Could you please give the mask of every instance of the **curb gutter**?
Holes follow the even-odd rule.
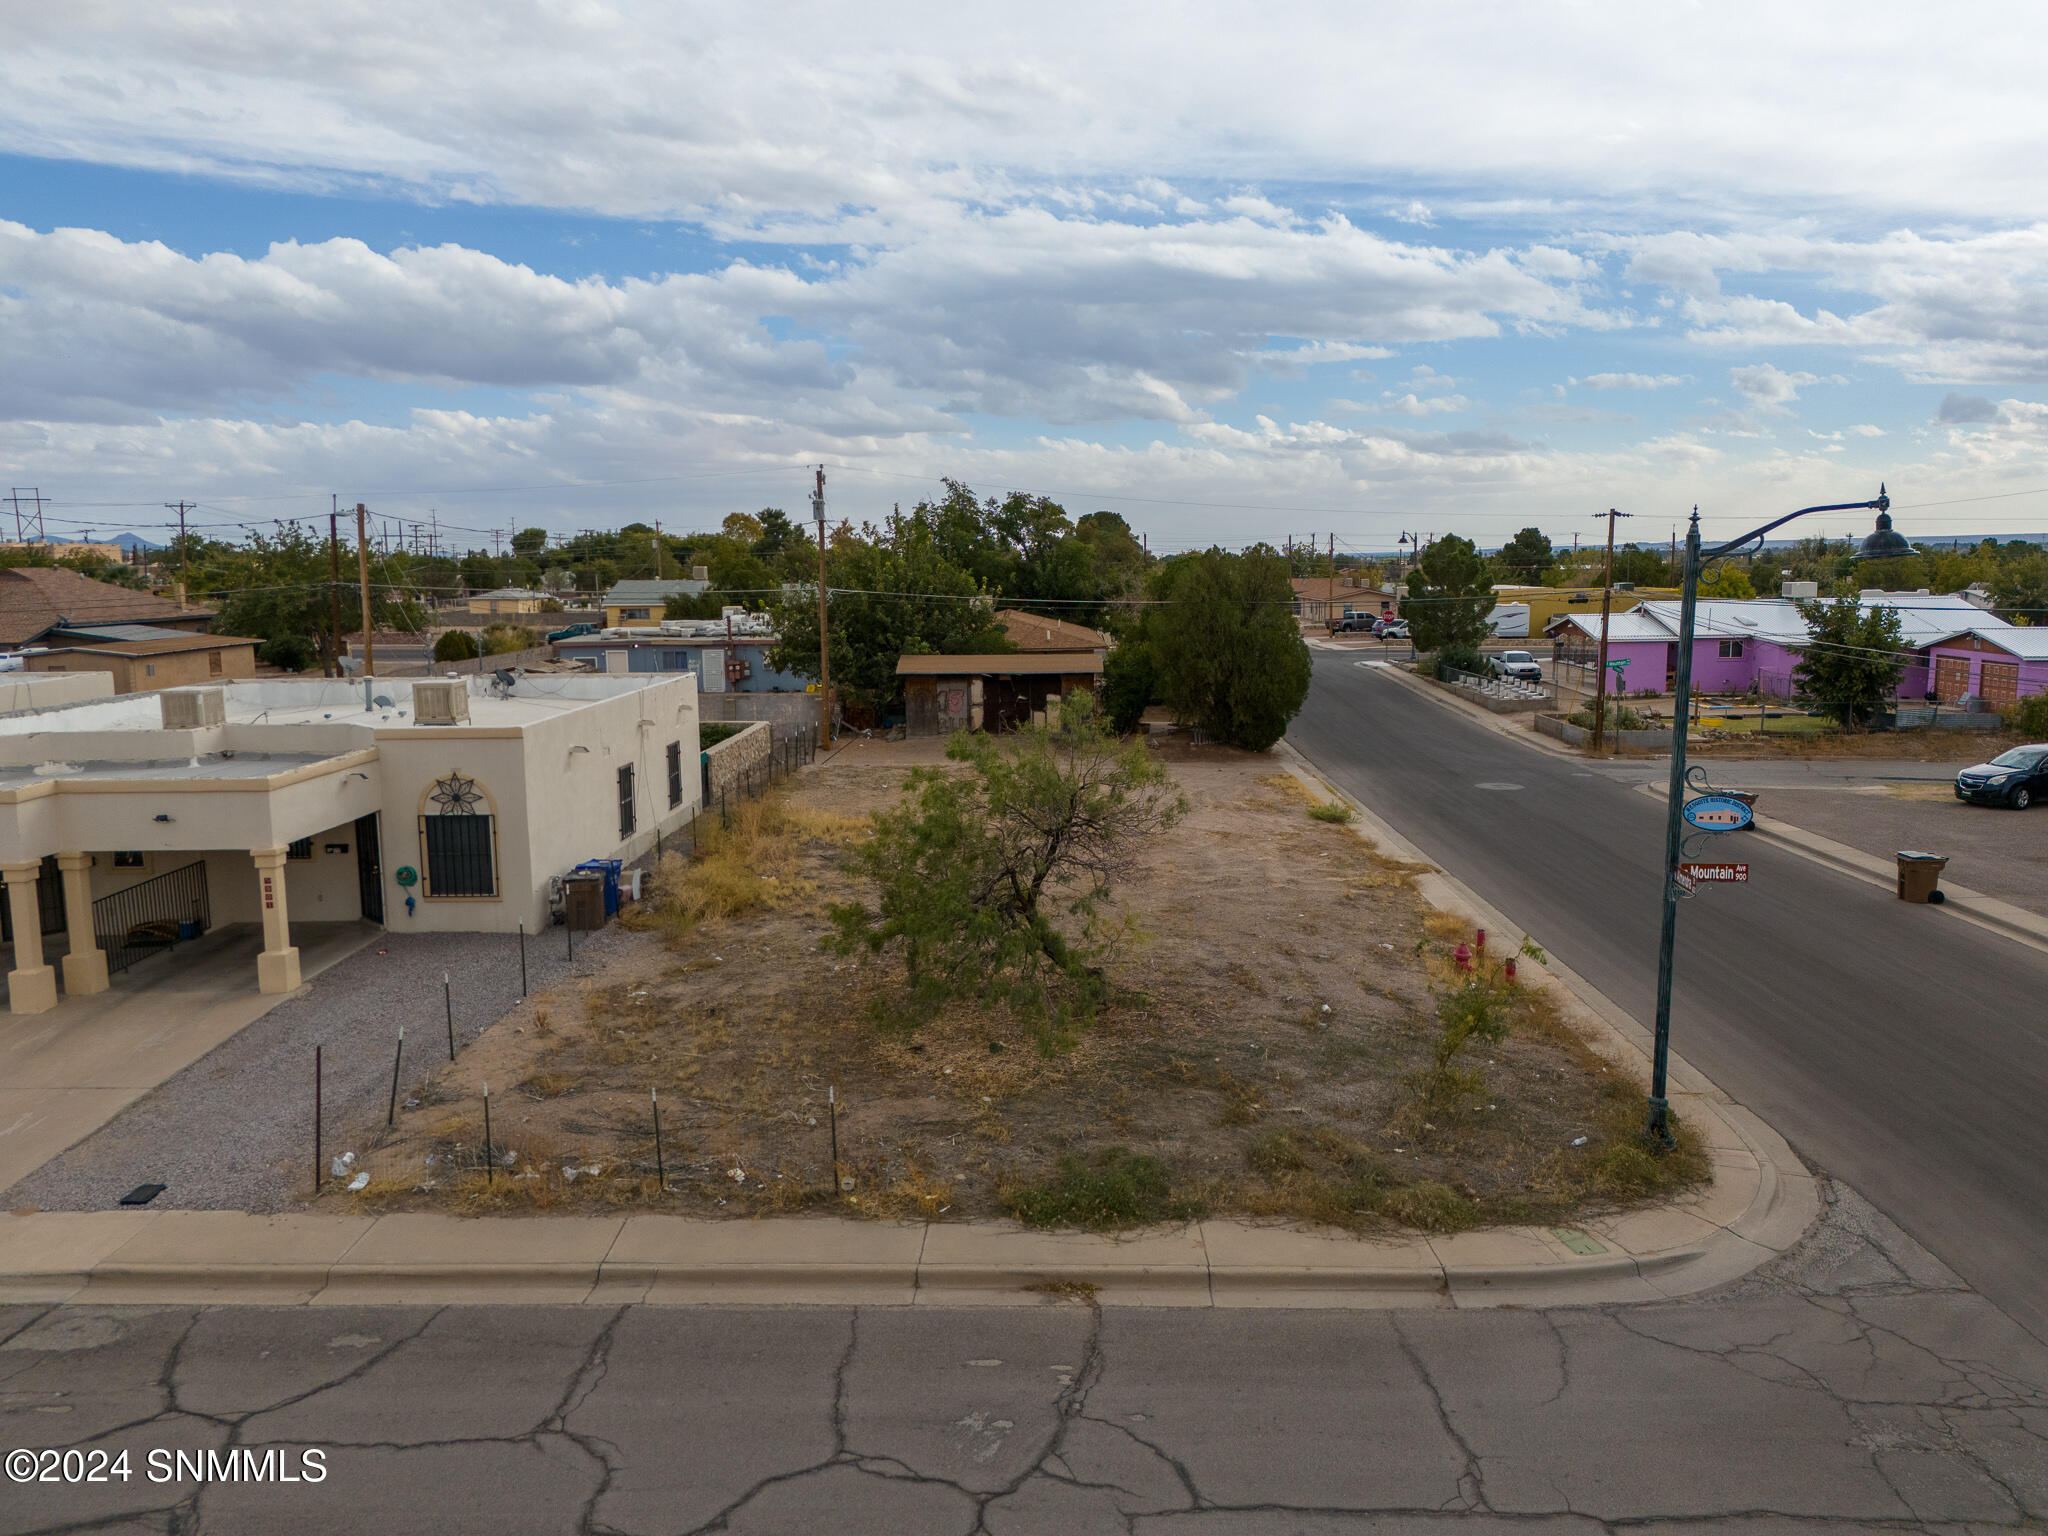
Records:
[[[1802,1239],[1822,1209],[1815,1181],[1781,1137],[1675,1057],[1672,1101],[1706,1137],[1714,1170],[1710,1188],[1669,1205],[1588,1220],[1570,1228],[1506,1227],[1439,1237],[1404,1235],[1370,1239],[1247,1220],[1209,1220],[1117,1237],[1035,1232],[1000,1223],[881,1223],[830,1217],[745,1221],[674,1216],[473,1218],[413,1213],[368,1216],[182,1211],[35,1212],[0,1216],[0,1303],[354,1305],[497,1303],[535,1304],[1038,1305],[1082,1293],[1106,1305],[1328,1308],[1562,1306],[1669,1300],[1727,1284]],[[1528,969],[1529,984],[1549,987],[1595,1049],[1622,1069],[1646,1074],[1648,1032],[1556,960]],[[1457,881],[1434,869],[1415,878],[1424,899],[1521,943],[1522,931]],[[1283,743],[1304,786],[1351,805],[1368,833],[1390,855],[1431,863],[1367,808],[1327,784]]]

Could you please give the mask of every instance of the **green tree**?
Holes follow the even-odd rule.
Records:
[[[1617,550],[1614,555],[1613,580],[1618,583],[1625,582],[1638,586],[1667,587],[1675,584],[1673,569],[1662,556],[1631,543]]]
[[[922,507],[909,514],[894,514],[882,528],[869,524],[859,536],[842,526],[828,551],[832,687],[850,703],[878,711],[901,691],[895,670],[903,654],[1001,653],[1015,649],[992,619],[994,601],[976,579],[942,553],[932,517]],[[769,660],[775,668],[813,679],[821,674],[815,586],[776,598],[771,605],[780,639]]]
[[[529,527],[518,531],[513,535],[511,545],[513,553],[523,559],[540,561],[546,549],[548,538],[546,530],[538,527]]]
[[[1050,1049],[1071,1042],[1075,1028],[1089,1020],[1106,990],[1101,964],[1114,940],[1129,929],[1109,912],[1113,886],[1128,875],[1148,844],[1185,814],[1188,802],[1141,743],[1121,743],[1099,718],[1088,695],[1076,692],[1063,702],[1057,725],[1034,726],[1002,738],[960,732],[948,742],[948,757],[968,770],[915,769],[899,805],[876,816],[873,837],[848,855],[852,869],[876,882],[876,906],[850,902],[832,910],[839,952],[900,950],[916,1019],[961,996],[1004,1005]],[[876,1017],[894,1016],[884,1004]]]
[[[1517,533],[1494,557],[1495,564],[1509,580],[1524,585],[1540,584],[1544,575],[1556,562],[1551,542],[1538,528],[1528,527]]]
[[[476,659],[479,655],[478,641],[470,631],[459,629],[450,629],[443,632],[436,640],[433,650],[433,659],[437,662],[449,663]]]
[[[1149,643],[1134,635],[1108,652],[1104,669],[1103,707],[1113,729],[1120,734],[1128,734],[1139,729],[1144,709],[1154,702],[1158,687],[1157,670]]]
[[[1697,588],[1699,597],[1725,600],[1750,599],[1757,595],[1749,574],[1732,563],[1723,562],[1710,577],[1702,577]]]
[[[1886,696],[1894,691],[1906,662],[1899,616],[1891,607],[1862,608],[1853,593],[1826,602],[1802,600],[1797,605],[1809,628],[1809,638],[1794,672],[1800,688],[1846,730],[1860,729],[1878,712]]]
[[[2048,554],[2038,546],[2028,546],[2021,552],[2001,560],[1989,583],[1998,615],[2015,624],[2034,626],[2048,625]],[[2008,546],[2021,543],[2013,539]]]
[[[1479,646],[1488,633],[1487,618],[1495,603],[1487,563],[1470,541],[1453,534],[1428,544],[1407,578],[1408,593],[1399,609],[1417,649],[1476,671]]]
[[[1263,545],[1240,556],[1214,549],[1165,561],[1154,572],[1151,595],[1160,602],[1148,611],[1141,632],[1156,671],[1159,697],[1184,721],[1196,724],[1221,741],[1253,751],[1265,751],[1278,740],[1307,697],[1312,662],[1292,612],[1294,598],[1285,557]]]
[[[215,632],[272,640],[292,635],[309,640],[324,670],[332,673],[340,650],[332,619],[338,606],[344,635],[360,628],[361,611],[353,550],[343,549],[341,563],[345,576],[338,593],[333,583],[327,542],[296,523],[283,523],[274,534],[255,534],[246,546],[211,546],[192,572],[191,591],[194,598],[209,598],[217,604]],[[371,555],[371,622],[380,627],[418,630],[420,618],[382,555]]]

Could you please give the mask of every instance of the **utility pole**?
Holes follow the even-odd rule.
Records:
[[[827,588],[825,503],[824,493],[825,473],[822,465],[817,468],[812,503],[818,546],[818,619],[820,638],[820,743],[828,748],[832,740]]]
[[[661,539],[660,525],[658,521],[654,525],[655,529],[653,543],[656,569],[655,574],[657,580],[663,579],[664,573],[663,553]]]
[[[1329,546],[1329,566],[1325,620],[1329,624],[1335,624],[1336,591],[1336,573],[1334,553],[1335,536],[1333,531],[1328,534]]]
[[[1618,518],[1632,516],[1610,509],[1607,515],[1606,562],[1601,611],[1601,624],[1594,704],[1594,755],[1599,757],[1604,747],[1604,686],[1608,660],[1609,626],[1613,578],[1612,570],[1615,522]]]
[[[178,585],[178,599],[181,605],[186,601],[189,554],[186,530],[187,512],[193,508],[192,504],[182,500],[174,504],[163,504],[168,508],[176,511],[179,518],[180,575]]]
[[[340,676],[341,619],[338,538],[338,495],[331,495],[330,532],[330,647],[332,655],[332,668],[326,675]]]
[[[366,507],[360,501],[356,507],[358,542],[358,566],[361,618],[364,640],[364,653],[363,676],[368,677],[374,674],[374,647],[368,574],[368,550],[366,538]]]

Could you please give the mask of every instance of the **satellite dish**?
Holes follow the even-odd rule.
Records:
[[[518,681],[518,673],[511,669],[497,669],[494,674],[495,680],[502,686],[509,689]]]
[[[378,694],[373,696],[373,703],[378,707],[386,709],[393,708],[394,700],[386,695]]]

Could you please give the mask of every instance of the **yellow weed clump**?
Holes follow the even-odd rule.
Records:
[[[700,819],[700,841],[694,857],[666,854],[654,872],[652,895],[632,916],[632,926],[650,926],[678,939],[708,919],[729,919],[761,907],[779,909],[801,904],[816,895],[816,882],[801,873],[801,852],[809,842],[850,843],[867,830],[867,820],[792,807],[784,794],[770,794],[758,800],[744,801],[732,810],[730,825],[722,827],[714,815]]]

